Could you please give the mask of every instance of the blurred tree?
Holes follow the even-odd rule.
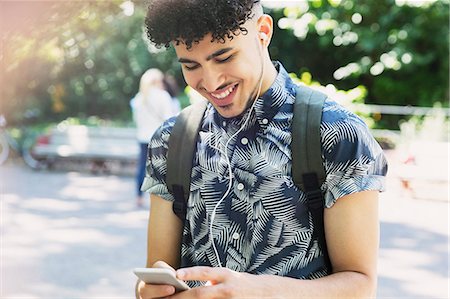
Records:
[[[299,73],[309,70],[321,84],[332,84],[341,89],[349,89],[359,85],[364,85],[368,91],[366,103],[401,105],[433,106],[433,102],[441,102],[444,106],[448,106],[449,94],[449,0],[432,1],[378,0],[315,0],[298,2],[294,5],[283,9],[272,8],[271,13],[277,26],[271,50],[274,58],[284,61],[288,68]]]
[[[157,67],[174,75],[180,84],[184,84],[173,50],[156,49],[146,42],[143,24],[146,9],[144,1],[112,0],[108,1],[0,1],[0,35],[1,39],[0,68],[0,113],[6,114],[10,121],[22,122],[27,110],[40,111],[42,121],[61,120],[70,116],[79,117],[96,116],[109,119],[130,120],[129,101],[137,91],[140,76],[148,67]],[[270,49],[273,59],[282,61],[287,69],[302,78],[307,74],[323,85],[333,85],[339,90],[364,90],[365,103],[431,106],[438,101],[448,107],[449,89],[448,47],[449,39],[449,0],[408,2],[416,5],[406,4],[406,0],[316,0],[312,1],[297,1],[294,5],[280,9],[270,4],[280,5],[279,1],[263,2],[274,17],[275,33]]]
[[[35,3],[21,2],[10,2],[2,3],[2,15],[13,15],[20,16],[22,11],[34,10],[39,12],[39,17],[23,24],[28,17],[4,20],[6,27],[1,33],[3,49],[1,59],[2,66],[1,77],[6,84],[1,89],[1,111],[13,121],[22,121],[26,109],[40,109],[42,119],[60,120],[70,116],[83,117],[95,115],[105,118],[130,119],[129,100],[137,91],[141,74],[149,67],[157,67],[180,78],[179,68],[174,66],[174,51],[161,51],[148,45],[143,37],[143,22],[145,10],[142,1],[135,2],[114,0],[95,2],[39,2]],[[17,22],[18,26],[11,25]]]

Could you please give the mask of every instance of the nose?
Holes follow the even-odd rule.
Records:
[[[213,92],[219,89],[224,86],[222,86],[225,82],[224,77],[222,73],[219,69],[215,68],[207,68],[209,69],[204,68],[202,76],[202,79],[200,83],[201,84],[200,88],[201,88],[208,92]]]

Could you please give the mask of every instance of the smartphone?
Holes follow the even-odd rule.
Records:
[[[190,289],[190,288],[184,281],[177,279],[175,275],[172,270],[163,268],[135,268],[133,271],[137,277],[143,281],[148,284],[169,285],[175,286],[176,292],[178,292]]]

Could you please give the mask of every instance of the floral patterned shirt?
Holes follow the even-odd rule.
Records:
[[[291,128],[296,91],[295,85],[281,64],[275,62],[278,74],[270,89],[256,101],[254,108],[235,118],[222,118],[210,103],[203,119],[197,143],[197,149],[193,162],[191,186],[183,235],[181,266],[207,265],[212,266],[219,265],[210,237],[210,221],[213,210],[218,202],[227,191],[230,182],[227,155],[231,166],[232,176],[230,191],[217,208],[213,226],[214,243],[222,265],[236,271],[258,274],[271,274],[304,279],[313,279],[329,274],[318,240],[313,238],[313,224],[304,192],[294,184],[291,174],[292,163],[291,154]],[[321,124],[322,158],[327,176],[322,186],[326,208],[330,208],[342,196],[366,190],[383,190],[387,163],[381,148],[373,138],[364,122],[358,117],[328,98],[324,105]],[[165,122],[152,137],[149,147],[146,176],[142,189],[170,201],[175,200],[165,184],[168,141],[175,117]],[[229,138],[241,128],[248,113],[252,114],[242,130],[225,146]]]

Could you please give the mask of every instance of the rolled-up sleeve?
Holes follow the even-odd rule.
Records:
[[[339,198],[354,193],[370,190],[385,191],[385,178],[387,171],[387,161],[381,148],[371,134],[367,126],[358,116],[346,111],[336,111],[333,107],[334,113],[329,113],[329,117],[325,111],[323,115],[324,120],[321,126],[322,152],[325,169],[327,174],[325,182],[322,187],[325,195],[325,204],[328,208],[332,207]]]
[[[173,201],[174,197],[169,191],[166,184],[167,162],[168,143],[171,130],[175,122],[175,118],[171,118],[162,124],[152,137],[148,149],[146,165],[146,174],[141,189],[143,192],[147,192],[161,197],[166,200]]]

